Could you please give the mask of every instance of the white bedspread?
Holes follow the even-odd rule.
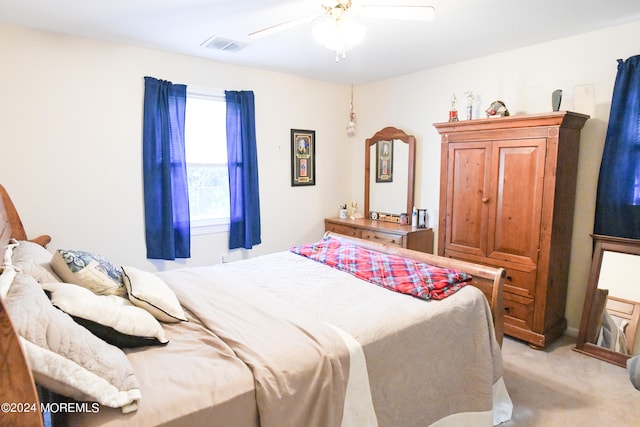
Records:
[[[221,298],[214,289],[222,286],[231,288],[234,292],[224,292],[224,299],[235,293],[240,297],[257,289],[270,300],[277,299],[279,305],[303,313],[326,328],[330,325],[347,345],[349,362],[342,426],[420,427],[431,426],[490,426],[509,419],[512,406],[502,380],[502,355],[494,336],[490,309],[482,292],[470,285],[442,301],[426,301],[384,289],[289,252],[281,252],[237,262],[215,266],[167,271],[158,274],[175,290],[190,318],[189,323],[164,325],[170,342],[167,346],[129,352],[129,356],[144,394],[137,412],[126,416],[106,409],[97,414],[77,414],[75,421],[87,425],[116,426],[142,426],[162,424],[166,426],[201,425],[228,427],[256,427],[259,423],[252,372],[239,358],[231,338],[225,336],[234,323],[224,319],[225,306],[198,316],[197,299]],[[225,326],[221,336],[208,328],[210,320]],[[270,332],[255,324],[256,336],[269,336]],[[194,277],[198,283],[197,291],[193,290]],[[292,358],[296,353],[285,353]]]
[[[495,340],[490,310],[484,295],[476,288],[469,286],[443,301],[426,301],[393,292],[362,281],[348,274],[288,252],[282,252],[219,266],[232,271],[239,286],[258,286],[353,337],[363,350],[365,366],[361,368],[368,372],[372,400],[378,424],[382,426],[424,426],[439,422],[441,426],[487,426],[496,425],[511,418],[512,405],[502,379],[502,358],[500,349]]]

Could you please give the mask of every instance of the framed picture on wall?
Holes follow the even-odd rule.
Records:
[[[315,185],[315,131],[311,130],[307,130],[291,129],[291,186],[298,186]]]
[[[380,183],[387,182],[393,182],[393,140],[388,141],[378,141],[376,144],[376,182]]]

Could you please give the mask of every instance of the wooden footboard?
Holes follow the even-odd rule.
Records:
[[[461,270],[473,276],[472,284],[481,290],[487,298],[491,309],[497,343],[502,346],[504,330],[503,285],[505,273],[504,268],[495,268],[431,254],[420,252],[399,247],[329,232],[324,235],[351,242],[359,246],[388,254],[401,256],[429,264],[434,266]]]

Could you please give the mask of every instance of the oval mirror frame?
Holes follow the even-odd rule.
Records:
[[[591,342],[589,337],[599,326],[599,314],[607,302],[599,301],[598,288],[604,253],[608,251],[640,256],[640,240],[598,235],[592,235],[595,242],[591,266],[579,331],[575,351],[624,367],[631,356],[602,347]]]
[[[409,217],[409,222],[411,220],[414,203],[414,186],[415,164],[416,138],[412,135],[408,135],[403,131],[394,127],[385,127],[366,140],[365,147],[364,206],[364,212],[365,217],[369,218],[370,212],[370,189],[371,160],[370,147],[376,144],[380,141],[386,141],[399,140],[407,144],[409,149],[407,171],[408,176],[407,187],[406,212]],[[392,214],[398,214],[402,212],[388,212]]]

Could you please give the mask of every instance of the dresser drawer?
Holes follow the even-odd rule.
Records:
[[[368,230],[364,229],[362,232],[361,238],[367,240],[375,241],[380,243],[394,245],[398,246],[402,246],[402,235],[377,231]]]
[[[504,307],[505,321],[519,327],[531,330],[533,325],[534,299],[528,298],[513,294],[509,292],[503,292],[503,303]]]
[[[329,222],[325,222],[325,231],[330,232],[346,235],[352,237],[361,238],[361,230],[355,226],[351,226],[342,224],[337,224]]]

